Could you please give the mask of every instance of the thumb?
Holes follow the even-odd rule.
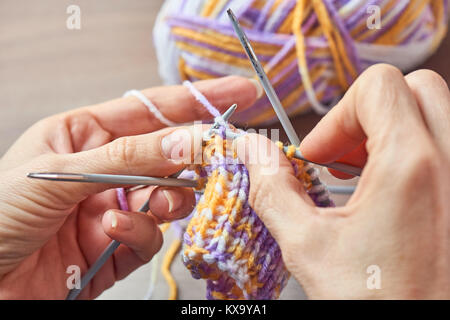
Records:
[[[119,138],[98,148],[72,154],[56,154],[46,155],[41,158],[39,164],[34,163],[33,170],[40,170],[50,172],[114,174],[125,175],[136,175],[164,177],[173,174],[192,162],[195,154],[201,149],[203,126],[169,128],[147,134]],[[40,180],[31,181],[35,186],[44,190],[52,189],[52,199],[59,198],[63,204],[70,206],[79,202],[88,196],[109,189],[122,186],[116,184],[60,182]]]
[[[237,153],[239,158],[246,166],[249,172],[250,178],[250,191],[249,202],[252,207],[276,240],[280,243],[286,235],[292,234],[293,227],[298,234],[298,228],[302,226],[306,219],[310,219],[317,209],[305,190],[302,184],[295,176],[294,170],[290,162],[276,145],[264,136],[256,134],[248,134],[236,140]]]

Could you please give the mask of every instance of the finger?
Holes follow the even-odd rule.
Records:
[[[350,88],[339,103],[326,115],[302,142],[300,148],[305,157],[313,161],[325,163],[335,161],[355,149],[368,137],[366,147],[369,154],[376,151],[391,150],[397,150],[390,155],[396,155],[400,152],[405,152],[417,148],[417,143],[421,143],[423,136],[426,131],[418,106],[401,72],[393,66],[381,64],[369,68],[360,76]]]
[[[436,73],[430,70],[418,70],[405,76],[406,81],[414,95],[417,101],[428,129],[441,150],[447,154],[447,158],[450,158],[450,141],[448,138],[450,135],[450,92],[445,80]]]
[[[156,188],[155,186],[149,186],[147,187],[143,187],[136,190],[131,191],[127,191],[126,194],[128,205],[129,211],[133,211],[135,212],[140,211],[141,208],[146,201],[148,201],[152,190]]]
[[[165,127],[141,101],[135,97],[131,96],[106,102],[101,104],[77,110],[67,114],[75,124],[77,118],[87,114],[95,118],[99,125],[110,134],[112,139],[124,136],[141,134],[160,129]],[[198,102],[186,86],[178,85],[158,87],[143,90],[142,92],[168,120],[179,124],[200,120],[214,118],[203,105]],[[238,104],[238,111],[243,110],[252,105],[262,90],[258,82],[246,78],[235,76],[222,78],[197,82],[193,85],[222,113],[234,103]]]
[[[71,153],[87,150],[98,147],[119,137],[142,134],[158,130],[165,127],[147,108],[140,100],[134,97],[126,97],[56,115],[38,122],[23,134],[5,156],[5,160],[10,160],[1,162],[5,169],[24,163],[29,159],[44,153]],[[243,110],[252,105],[257,98],[262,94],[262,89],[257,81],[241,77],[233,76],[218,79],[199,81],[193,85],[222,113],[234,103],[238,104],[238,110]],[[180,124],[193,121],[212,118],[208,111],[197,101],[186,87],[180,85],[151,88],[143,90],[143,94],[150,100],[167,119]],[[20,153],[20,159],[17,159],[16,153]]]
[[[184,218],[192,212],[196,203],[193,188],[169,187],[150,187],[126,193],[130,211],[138,211],[145,202],[149,199],[149,210],[158,223],[169,222],[175,220]]]
[[[201,154],[202,136],[205,126],[193,126],[189,127],[167,128],[150,134],[120,138],[99,148],[73,154],[61,155],[45,155],[36,160],[32,165],[32,171],[88,173],[153,176],[162,177],[170,175],[182,169],[188,164],[193,163],[193,154]],[[98,193],[107,189],[119,187],[123,185],[96,183],[52,182],[41,180],[32,180],[26,182],[31,182],[34,186],[52,190],[51,196],[53,200],[69,206],[77,203],[89,195]]]
[[[169,222],[175,220],[184,218],[191,213],[195,206],[195,196],[192,188],[176,188],[158,187],[153,190],[150,197],[149,206],[150,211],[154,216],[158,218],[159,222]]]
[[[365,166],[367,159],[367,153],[365,145],[365,139],[364,142],[350,152],[336,160],[336,162],[343,163],[355,166],[361,168]],[[355,177],[349,174],[343,173],[343,172],[328,168],[328,171],[334,176],[340,179],[350,179]]]
[[[123,248],[119,247],[115,254],[116,262],[122,261],[124,265],[119,266],[119,278],[127,274],[139,266],[149,261],[161,248],[163,240],[162,234],[153,217],[144,213],[136,212],[128,212],[117,210],[108,210],[103,216],[102,221],[102,225],[105,233],[112,239],[118,241],[127,248]],[[128,248],[132,251],[127,250]]]
[[[249,201],[251,206],[255,211],[272,234],[277,240],[281,239],[283,235],[290,234],[293,225],[298,228],[298,223],[292,223],[300,218],[307,219],[316,211],[314,204],[307,194],[302,185],[295,177],[293,168],[290,162],[278,148],[269,140],[263,136],[255,134],[249,134],[237,139],[237,150],[239,159],[243,161],[249,172],[250,178],[250,192]]]

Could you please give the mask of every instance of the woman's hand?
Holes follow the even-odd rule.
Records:
[[[303,141],[300,149],[306,158],[319,163],[340,161],[364,167],[357,189],[345,206],[336,208],[318,208],[313,205],[301,185],[294,177],[290,162],[276,149],[271,153],[272,161],[263,163],[272,164],[279,160],[280,166],[276,175],[264,175],[266,165],[257,164],[248,157],[242,157],[250,172],[250,203],[280,245],[287,266],[311,298],[450,298],[450,206],[448,201],[450,194],[450,95],[446,82],[434,72],[423,70],[414,72],[404,77],[399,70],[387,65],[378,65],[370,68],[359,77],[337,106],[332,109]],[[259,135],[250,135],[238,141],[239,148],[246,148],[246,155],[270,148],[270,141]],[[381,285],[381,290],[374,289],[370,284]],[[335,176],[347,177],[334,171]]]
[[[67,172],[165,176],[175,173],[183,167],[182,163],[170,159],[170,143],[181,143],[173,139],[163,139],[176,129],[171,128],[160,130],[163,126],[136,97],[128,97],[60,114],[40,121],[23,134],[0,161],[0,277],[0,299],[62,299],[69,293],[66,284],[68,265],[78,265],[84,273],[113,238],[123,243],[80,295],[81,299],[93,298],[140,266],[149,261],[162,245],[162,235],[156,223],[183,217],[190,213],[195,202],[192,188],[148,188],[127,193],[130,210],[135,211],[150,197],[150,211],[146,213],[119,211],[115,190],[107,190],[119,186],[102,184],[90,184],[33,180],[25,178],[28,172]],[[209,118],[209,114],[194,98],[187,88],[180,86],[150,88],[142,92],[159,108],[165,117],[177,123],[182,123]],[[222,112],[235,102],[241,109],[252,104],[256,98],[257,89],[251,81],[238,77],[229,77],[221,79],[197,82],[196,87]]]

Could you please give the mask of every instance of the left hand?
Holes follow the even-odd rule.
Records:
[[[156,223],[183,217],[190,213],[195,202],[192,188],[147,188],[127,193],[130,211],[137,211],[150,195],[150,212],[144,213],[119,211],[115,191],[110,189],[118,185],[93,184],[31,180],[26,177],[27,172],[55,172],[104,173],[138,175],[167,176],[180,170],[184,165],[166,158],[161,147],[161,140],[175,129],[158,130],[164,127],[136,97],[128,97],[78,109],[42,120],[27,130],[0,160],[0,246],[0,299],[64,299],[68,293],[66,268],[70,265],[78,265],[83,273],[89,268],[112,239],[120,241],[121,245],[80,295],[80,299],[92,299],[137,268],[150,260],[162,245],[162,235]],[[209,118],[208,113],[183,85],[148,89],[142,91],[168,119],[178,123],[182,123]],[[194,85],[222,112],[236,102],[241,109],[252,104],[257,97],[257,90],[251,81],[239,77],[229,77],[221,79],[202,81]]]

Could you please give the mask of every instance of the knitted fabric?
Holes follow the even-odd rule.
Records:
[[[191,220],[184,235],[184,243],[182,253],[182,259],[194,278],[202,278],[207,280],[207,299],[277,299],[289,278],[289,273],[284,264],[279,246],[251,207],[248,202],[250,184],[248,171],[231,150],[231,141],[226,139],[226,127],[222,126],[210,140],[206,142],[204,151],[205,157],[203,163],[195,168],[196,177],[199,182],[199,188],[203,193],[198,202]],[[296,176],[303,184],[308,193],[317,206],[333,206],[327,191],[317,177],[317,171],[308,164],[292,157],[296,148],[291,146],[287,155],[291,162]]]

